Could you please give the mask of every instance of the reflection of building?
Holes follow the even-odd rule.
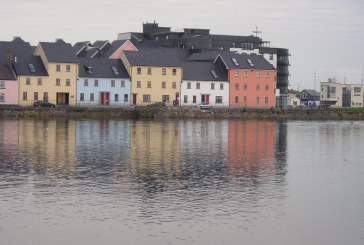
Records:
[[[75,121],[61,120],[54,120],[50,121],[46,120],[42,121],[24,120],[19,120],[19,154],[22,159],[26,159],[30,156],[34,157],[35,156],[39,158],[35,161],[38,166],[32,166],[35,171],[46,172],[48,168],[57,171],[56,168],[61,168],[64,172],[66,176],[68,170],[73,170],[75,163],[75,134]]]
[[[12,160],[17,157],[18,147],[18,121],[14,120],[0,120],[0,166],[5,163],[9,168],[14,163]]]
[[[229,158],[228,163],[229,167],[229,171],[243,170],[247,174],[258,174],[261,172],[270,172],[274,170],[275,160],[276,122],[272,121],[229,121]]]
[[[166,177],[173,177],[180,167],[180,146],[178,124],[170,121],[166,122],[139,121],[137,122],[133,122],[131,128],[131,149],[130,162],[133,174],[139,175],[139,172],[142,172],[144,176],[151,176],[160,175]]]

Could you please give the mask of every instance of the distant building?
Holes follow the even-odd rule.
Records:
[[[309,107],[320,106],[320,93],[314,90],[310,90],[306,89],[308,90],[304,90],[298,93],[297,96],[300,100],[300,104]]]
[[[288,106],[290,106],[295,107],[300,105],[300,100],[297,96],[297,95],[299,92],[295,90],[290,89],[289,91],[288,89],[288,104],[287,102]]]
[[[357,84],[343,84],[335,82],[334,83],[330,78],[328,82],[322,82],[321,85],[320,95],[321,105],[336,107],[364,107],[364,86]]]
[[[230,51],[240,53],[251,53],[262,54],[277,70],[277,74],[276,87],[279,91],[276,101],[277,101],[276,106],[283,107],[287,105],[287,99],[289,79],[289,57],[290,55],[288,49],[280,48],[274,48],[270,47],[270,42],[264,41],[260,38],[252,35],[248,36],[216,35],[210,34],[210,30],[208,29],[185,28],[180,30],[171,31],[171,27],[160,27],[157,23],[143,23],[143,33],[136,32],[120,33],[118,35],[118,40],[129,40],[137,47],[163,47],[187,49],[191,52],[199,52],[207,50]]]

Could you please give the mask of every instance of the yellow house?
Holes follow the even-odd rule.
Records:
[[[183,71],[182,66],[177,54],[169,49],[144,49],[141,51],[123,51],[121,54],[121,59],[131,78],[132,89],[131,87],[132,101],[132,105],[147,105],[156,102],[164,102],[168,105],[171,105],[175,103],[179,103],[182,75]]]
[[[58,40],[54,43],[44,42],[40,42],[35,51],[35,55],[40,57],[48,74],[48,79],[41,87],[37,87],[39,93],[44,95],[44,100],[60,105],[76,105],[76,88],[78,73],[78,60],[72,49],[72,44],[66,43],[62,40]]]

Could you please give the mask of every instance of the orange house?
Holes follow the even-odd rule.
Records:
[[[275,93],[276,85],[276,70],[263,56],[254,54],[246,54],[220,53],[215,60],[215,61],[225,72],[228,78],[229,84],[229,107],[271,108],[276,106],[276,97]]]

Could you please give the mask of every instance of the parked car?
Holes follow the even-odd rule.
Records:
[[[210,103],[204,102],[205,103],[201,103],[199,106],[199,107],[201,110],[208,109],[212,109],[212,105]]]
[[[33,104],[33,106],[40,107],[56,107],[56,105],[48,102],[42,101],[35,101]]]

